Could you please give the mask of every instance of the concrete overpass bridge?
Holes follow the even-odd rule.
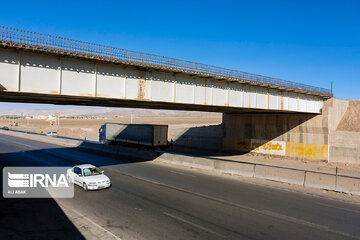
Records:
[[[222,134],[212,130],[206,135],[197,136],[201,145],[206,145],[214,149],[218,147],[206,143],[206,139],[220,137],[222,144],[220,148],[227,151],[255,152],[299,158],[329,160],[328,141],[332,110],[331,104],[324,105],[324,101],[333,95],[326,89],[269,77],[187,61],[127,50],[54,36],[0,26],[0,101],[60,104],[119,107],[132,107],[223,112]]]
[[[331,97],[330,90],[264,76],[166,57],[137,52],[54,36],[0,26],[0,101],[102,106],[121,107],[131,107],[228,112],[289,112],[320,113],[324,99]]]

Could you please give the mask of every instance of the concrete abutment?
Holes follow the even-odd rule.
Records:
[[[225,114],[223,116],[224,129],[223,146],[223,151],[238,152],[250,152],[290,157],[299,159],[328,160],[328,126],[325,114],[318,115],[310,114],[276,113],[269,114],[265,113]]]
[[[332,98],[326,101],[322,110],[321,114],[287,113],[223,113],[223,143],[222,148],[224,152],[243,153],[251,152],[262,154],[289,157],[297,159],[322,160],[334,162],[360,163],[360,141],[358,132],[342,132],[336,130],[338,125],[348,108],[349,101]],[[346,148],[346,153],[342,154],[345,150]]]

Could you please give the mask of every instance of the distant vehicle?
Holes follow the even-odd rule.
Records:
[[[15,122],[10,123],[10,126],[18,126],[18,123],[14,121]]]
[[[81,187],[85,190],[93,190],[107,188],[111,186],[111,182],[109,178],[103,173],[105,172],[100,170],[100,169],[93,165],[89,164],[82,164],[84,165],[79,165],[75,166],[72,168],[67,170],[67,177],[68,181],[77,185]]]
[[[119,143],[128,143],[155,147],[168,145],[168,125],[137,124],[108,123],[105,123],[100,127],[99,132],[99,142],[106,144]]]
[[[5,126],[0,129],[4,130],[8,130],[10,129],[6,126]]]
[[[53,132],[51,131],[47,133],[46,136],[57,137],[58,136],[57,132]]]

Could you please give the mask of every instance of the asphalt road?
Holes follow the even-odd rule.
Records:
[[[83,163],[91,163],[101,167],[112,180],[112,188],[98,191],[85,191],[75,186],[75,197],[70,199],[0,199],[0,239],[83,239],[84,237],[63,212],[64,208],[74,212],[88,221],[102,229],[109,238],[116,236],[121,239],[326,239],[360,239],[360,205],[320,197],[258,184],[254,184],[241,180],[145,162],[138,161],[125,157],[118,157],[66,148],[58,146],[4,135],[0,135],[0,166],[71,166]]]

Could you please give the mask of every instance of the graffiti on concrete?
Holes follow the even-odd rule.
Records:
[[[280,155],[284,156],[285,154],[286,146],[286,142],[284,141],[272,141],[257,139],[251,139],[251,151],[254,152],[268,154]]]

